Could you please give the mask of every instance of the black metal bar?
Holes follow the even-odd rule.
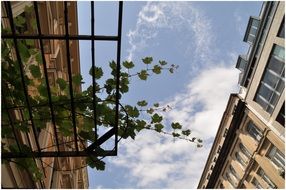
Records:
[[[10,152],[2,152],[1,155],[2,159],[17,158],[39,157],[85,157],[93,155],[96,156],[115,156],[118,154],[113,150],[105,150],[97,149],[91,152],[85,151],[59,151],[61,152],[55,151],[51,151],[33,152],[26,152],[22,153]]]
[[[68,14],[68,10],[67,3],[65,0],[64,5],[65,23],[66,46],[67,56],[67,61],[69,82],[69,86],[71,101],[71,106],[72,118],[74,133],[75,147],[77,152],[79,150],[78,147],[77,136],[77,132],[75,116],[74,100],[73,95],[72,75],[71,67],[70,56],[69,40],[68,35],[69,37]]]
[[[67,40],[65,39],[74,40],[87,40],[106,41],[118,41],[118,36],[113,36],[97,35],[91,36],[93,35],[71,35],[65,36],[67,35],[53,34],[41,34],[43,35],[35,34],[14,34],[16,35],[10,34],[3,34],[2,33],[1,38],[6,39],[13,39],[14,37],[18,39],[34,39],[53,40]]]
[[[92,78],[93,96],[93,108],[94,128],[95,140],[96,142],[98,137],[97,132],[97,108],[96,95],[95,72],[95,48],[94,41],[92,38],[91,43],[91,47],[92,65]],[[94,28],[94,21],[95,23],[94,16],[94,3],[95,2],[91,1],[91,35],[93,36],[95,35]]]
[[[11,28],[12,32],[13,36],[14,35],[13,39],[15,47],[15,51],[17,59],[17,61],[19,64],[20,71],[21,75],[22,83],[24,91],[26,101],[28,109],[31,122],[32,126],[32,128],[38,151],[41,152],[39,143],[37,139],[36,133],[36,129],[34,124],[32,112],[30,105],[30,103],[28,97],[28,93],[27,88],[25,82],[25,78],[23,69],[22,64],[21,58],[18,47],[17,39],[15,36],[16,32],[15,30],[15,26],[14,24],[12,11],[11,4],[10,2],[5,2],[8,9],[8,15]]]
[[[114,135],[116,136],[115,131],[116,133],[116,128],[114,127],[112,128],[98,139],[97,141],[93,143],[88,147],[87,148],[86,150],[89,151],[89,152],[94,150],[95,149],[107,140]],[[117,152],[116,149],[115,151]],[[116,143],[117,145],[117,142]]]
[[[60,150],[59,146],[58,137],[56,126],[55,118],[54,113],[54,109],[52,103],[51,92],[48,77],[47,66],[45,56],[43,41],[42,39],[39,39],[40,47],[42,58],[44,69],[45,81],[47,86],[48,100],[49,105],[51,113],[51,117],[54,131],[56,139],[56,143],[58,151]],[[38,9],[38,5],[36,1],[34,3],[34,7],[36,18],[38,33],[40,37],[42,34],[40,24],[39,13]]]
[[[123,7],[123,3],[121,0],[119,3],[118,24],[118,33],[117,50],[117,67],[116,84],[116,105],[115,122],[115,150],[117,153],[118,143],[118,129],[119,111],[119,102],[120,94],[119,90],[120,80],[120,72],[121,66],[120,62],[121,54],[121,44],[122,26],[122,17]]]

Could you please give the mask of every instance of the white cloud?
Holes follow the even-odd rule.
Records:
[[[128,140],[119,144],[121,151],[124,149],[116,159],[112,159],[113,163],[120,166],[126,167],[130,173],[126,174],[126,178],[133,178],[138,188],[196,188],[212,143],[205,143],[203,148],[199,149],[195,147],[195,145],[185,141],[179,140],[174,141],[168,137],[160,136],[152,132],[146,131],[136,137],[136,141]],[[185,92],[179,93],[170,100],[163,102],[174,107],[171,111],[167,112],[165,116],[168,120],[181,122],[184,127],[192,130],[192,135],[204,139],[205,142],[212,140],[216,133],[218,127],[231,90],[235,90],[235,86],[237,78],[237,71],[231,67],[219,66],[221,67],[213,67],[202,71],[186,88]],[[199,103],[202,109],[196,110]],[[193,110],[193,114],[189,113]]]
[[[178,140],[174,141],[172,138],[158,135],[153,132],[147,131],[143,132],[136,136],[136,141],[128,140],[120,142],[120,151],[117,159],[109,159],[110,162],[118,166],[124,167],[128,170],[125,177],[129,180],[130,184],[136,184],[136,187],[130,186],[129,188],[196,188],[211,146],[212,141],[216,133],[231,90],[236,92],[237,77],[238,73],[233,66],[227,66],[224,60],[226,60],[234,65],[236,58],[233,53],[224,56],[222,60],[217,60],[215,49],[215,37],[212,33],[211,21],[206,17],[202,11],[196,8],[188,2],[149,2],[140,11],[135,29],[129,32],[128,35],[130,46],[128,59],[132,59],[135,53],[146,46],[148,39],[151,39],[158,35],[158,29],[168,29],[182,31],[190,33],[190,41],[194,41],[194,50],[195,63],[190,72],[190,81],[185,87],[183,91],[178,93],[171,98],[160,103],[170,105],[173,109],[165,114],[165,118],[170,121],[178,121],[182,123],[184,127],[191,129],[192,135],[204,139],[204,147],[199,149],[193,144],[186,141]],[[193,73],[195,69],[197,74],[193,79]]]
[[[215,49],[212,45],[214,40],[214,36],[208,32],[211,30],[211,27],[210,21],[206,19],[204,13],[192,5],[192,2],[147,2],[147,4],[143,7],[139,13],[136,25],[134,30],[130,30],[127,35],[130,48],[127,50],[128,52],[127,60],[133,60],[134,54],[142,50],[147,47],[147,44],[150,44],[152,39],[153,39],[157,36],[160,29],[166,29],[171,30],[174,32],[183,32],[185,37],[189,42],[190,45],[185,50],[187,54],[191,53],[194,49],[195,56],[207,63],[209,62],[210,54],[214,54]],[[197,69],[199,65],[193,64],[193,69]],[[191,43],[193,40],[194,44]]]

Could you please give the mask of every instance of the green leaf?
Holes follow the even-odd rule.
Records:
[[[142,80],[147,80],[148,75],[149,75],[146,70],[142,70],[139,74],[138,72],[138,77]]]
[[[164,127],[161,123],[156,123],[154,126],[156,131],[159,132],[161,132]]]
[[[24,25],[26,21],[24,17],[20,15],[14,18],[14,24],[18,27],[24,27]]]
[[[129,106],[131,105],[127,105],[126,104],[125,109],[130,117],[134,117],[134,118],[139,116],[139,110],[135,107]]]
[[[117,66],[118,65],[114,62],[116,61],[113,61],[109,63],[110,68],[114,70],[116,70]]]
[[[159,103],[154,103],[154,107],[159,107]]]
[[[155,65],[152,70],[155,74],[160,74],[161,73],[161,69],[163,68],[159,67],[161,66]]]
[[[61,131],[63,135],[64,136],[68,136],[72,135],[73,132],[71,131],[72,127],[72,122],[69,120],[63,120],[59,128],[59,131]]]
[[[136,124],[137,122],[136,129],[138,132],[145,128],[145,127],[147,123],[143,120],[138,120],[137,119]]]
[[[152,119],[152,123],[160,123],[162,120],[164,118],[156,113],[150,118]]]
[[[137,105],[143,107],[147,106],[148,103],[144,100],[140,101],[139,102],[138,100]]]
[[[181,129],[182,127],[182,125],[181,124],[177,122],[175,124],[174,121],[171,125],[172,128],[175,129]]]
[[[40,67],[36,65],[30,65],[29,68],[31,73],[34,78],[41,78],[41,74]]]
[[[48,94],[47,96],[47,89],[45,83],[41,83],[43,84],[39,85],[37,89],[38,89],[39,94],[43,97],[47,98]]]
[[[120,92],[125,93],[129,91],[129,86],[127,85],[121,85],[120,90]]]
[[[44,63],[43,62],[41,53],[37,53],[35,57],[35,60],[40,64]]]
[[[197,139],[198,142],[201,143],[204,141],[201,139]]]
[[[124,67],[128,69],[130,69],[134,67],[135,66],[133,62],[132,61],[128,62],[130,61],[124,61],[123,64]]]
[[[34,46],[34,40],[28,39],[24,41],[26,42],[25,43],[30,46]]]
[[[180,134],[174,132],[172,133],[173,137],[180,137]]]
[[[62,89],[62,91],[66,88],[67,84],[67,83],[64,79],[60,78],[59,77],[56,81],[60,88],[61,91]]]
[[[89,73],[92,77],[94,73],[94,77],[97,79],[99,79],[103,76],[103,72],[102,68],[98,67],[96,67],[94,68],[94,72],[92,72],[93,69],[92,66],[89,72]]]
[[[74,83],[76,85],[81,85],[83,77],[82,79],[82,76],[79,74],[75,75],[72,77],[73,84]]]
[[[189,129],[185,130],[183,130],[182,133],[183,135],[188,136],[191,134],[191,130]]]
[[[149,114],[153,114],[154,110],[155,109],[151,108],[147,110],[148,115]]]
[[[102,172],[105,168],[105,162],[102,161],[95,157],[91,158],[92,157],[87,157],[86,160],[87,164],[92,168],[96,168],[98,170],[102,170]]]
[[[167,62],[163,60],[161,60],[160,59],[159,64],[163,66],[168,64],[167,63]]]
[[[144,57],[146,58],[142,59],[143,63],[147,64],[151,64],[153,60],[153,58],[151,57]]]
[[[94,133],[90,131],[88,132],[85,131],[81,131],[78,133],[83,139],[88,140],[94,141],[95,139]]]
[[[22,122],[23,123],[20,123],[14,126],[17,128],[21,131],[25,132],[29,132],[29,127],[26,123]]]
[[[21,57],[25,63],[28,59],[29,59],[30,55],[29,49],[28,49],[26,45],[25,45],[20,41],[18,41],[18,46]]]
[[[37,29],[37,24],[36,19],[32,18],[34,19],[31,19],[30,24],[31,22],[32,29],[35,30]]]

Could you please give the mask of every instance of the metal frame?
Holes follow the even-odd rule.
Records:
[[[9,113],[9,110],[18,109],[22,106],[10,108],[3,104],[5,110],[7,110],[9,119],[16,142],[20,152],[2,152],[1,155],[3,159],[34,157],[34,158],[49,157],[74,157],[97,156],[116,156],[118,147],[118,130],[119,108],[120,104],[119,100],[120,94],[119,90],[120,76],[120,72],[121,64],[120,66],[121,46],[122,24],[123,2],[120,1],[118,11],[118,32],[116,36],[109,36],[95,35],[94,26],[94,2],[91,2],[91,35],[70,35],[68,29],[68,11],[67,2],[64,2],[64,7],[65,35],[60,35],[42,34],[40,25],[40,21],[38,7],[38,2],[33,2],[37,25],[38,34],[16,34],[11,5],[11,2],[4,2],[12,32],[11,34],[2,34],[1,36],[3,40],[8,39],[13,39],[17,61],[19,65],[26,103],[26,107],[29,111],[29,121],[31,121],[32,130],[34,135],[33,136],[37,146],[37,151],[25,152],[22,151],[13,124],[14,122],[12,117]],[[76,114],[74,105],[77,100],[73,97],[73,92],[70,53],[69,40],[87,40],[91,41],[92,61],[92,68],[95,68],[95,58],[94,45],[95,41],[113,41],[117,42],[117,62],[116,89],[115,112],[115,125],[111,129],[101,136],[99,138],[97,133],[96,110],[96,104],[97,106],[95,91],[95,77],[92,75],[93,95],[94,116],[93,114],[95,137],[95,142],[89,146],[84,150],[79,150],[78,138],[76,122]],[[32,107],[29,101],[29,96],[27,88],[24,78],[23,64],[20,55],[19,48],[16,41],[21,39],[34,39],[39,41],[40,47],[39,49],[41,53],[44,67],[44,73],[48,96],[48,104],[51,115],[51,122],[53,126],[54,137],[56,142],[57,151],[42,151],[36,134],[36,127],[33,118]],[[69,85],[70,101],[72,117],[74,145],[76,150],[74,151],[60,151],[59,142],[54,113],[54,104],[51,97],[50,87],[48,77],[47,64],[45,58],[43,40],[64,40],[66,44],[66,52],[68,71]],[[98,147],[113,136],[115,136],[114,143],[115,144],[113,150],[103,150]]]

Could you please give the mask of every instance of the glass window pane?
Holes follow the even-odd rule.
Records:
[[[276,45],[275,44],[274,49],[273,55],[279,59],[280,60],[284,62],[285,62],[285,51],[284,47],[283,47]]]
[[[280,27],[278,35],[278,37],[285,38],[285,23],[283,22],[285,22],[284,18],[283,20]]]
[[[270,99],[270,97],[272,93],[271,89],[270,89],[265,85],[262,83],[260,86],[259,91],[259,95],[260,95],[267,101],[271,100]]]
[[[248,35],[247,41],[251,43],[253,43],[253,42],[255,38],[254,36],[250,35]]]
[[[247,126],[247,130],[248,132],[251,136],[253,138],[257,141],[261,141],[260,140],[262,137],[262,131],[253,124],[253,122],[249,122]]]
[[[252,26],[258,27],[259,25],[259,20],[253,18],[252,22]]]
[[[275,106],[278,100],[279,96],[277,93],[273,93],[273,95],[270,100],[270,104],[274,106],[274,104]]]
[[[278,76],[276,76],[268,70],[266,70],[266,72],[263,78],[263,81],[273,88],[275,88],[276,85],[279,79]]]
[[[256,36],[257,30],[257,28],[251,27],[250,32],[248,32],[254,36]]]
[[[280,93],[281,94],[285,87],[285,82],[284,81],[280,79],[276,87],[276,91]]]
[[[269,63],[268,68],[278,74],[280,74],[282,71],[284,66],[284,62],[283,62],[279,60],[275,57],[271,56],[269,60]]]
[[[266,109],[268,105],[268,103],[264,101],[261,97],[262,96],[257,95],[255,99],[255,100],[262,108]]]

